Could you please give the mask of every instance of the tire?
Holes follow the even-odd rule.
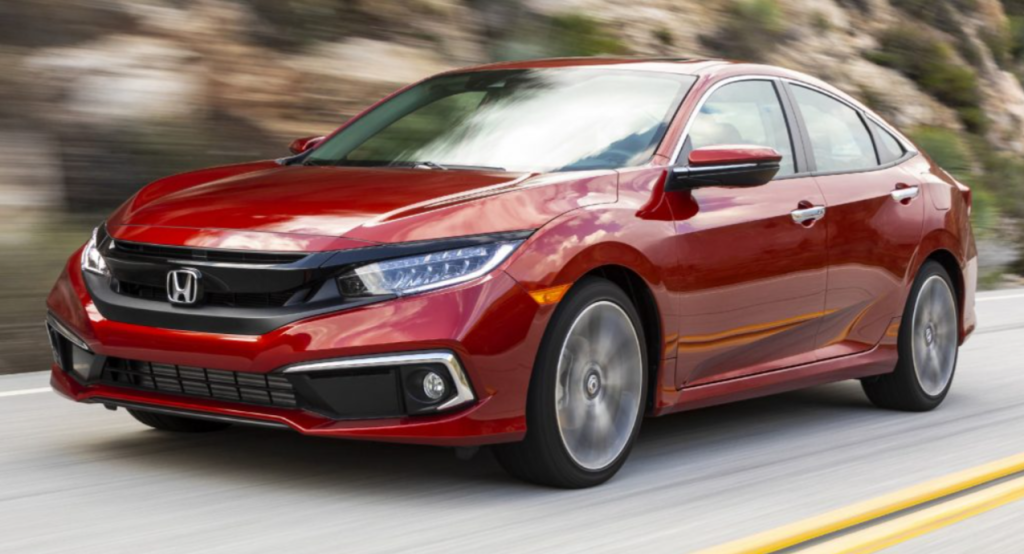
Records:
[[[495,454],[500,464],[514,477],[537,484],[570,489],[586,488],[605,482],[619,471],[629,454],[641,425],[647,390],[647,352],[640,318],[628,296],[614,284],[604,279],[588,277],[575,285],[560,303],[544,335],[534,367],[527,402],[527,434],[522,442],[495,446]]]
[[[208,420],[175,416],[139,410],[127,410],[133,417],[140,422],[157,430],[184,433],[201,433],[219,431],[231,427],[230,423]]]
[[[898,363],[893,373],[862,380],[862,386],[870,401],[876,406],[887,409],[917,412],[929,411],[940,405],[950,389],[955,371],[959,346],[959,316],[955,290],[949,275],[941,265],[929,260],[922,267],[909,294],[901,322],[898,338]]]

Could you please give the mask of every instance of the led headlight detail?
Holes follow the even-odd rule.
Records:
[[[100,275],[108,275],[109,271],[106,263],[104,259],[100,254],[97,242],[98,228],[93,230],[92,237],[83,249],[81,257],[81,266],[83,271],[88,271]]]
[[[492,243],[377,262],[359,267],[339,277],[342,294],[346,296],[405,295],[449,286],[469,281],[485,275],[504,261],[523,241]]]

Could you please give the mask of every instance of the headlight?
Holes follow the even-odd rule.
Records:
[[[403,295],[426,291],[470,281],[486,274],[503,262],[523,241],[498,242],[377,262],[355,268],[338,278],[343,296]]]
[[[100,254],[97,243],[98,228],[93,231],[91,238],[82,251],[81,260],[81,266],[83,271],[87,271],[101,275],[109,275],[109,271],[106,263],[104,259]]]

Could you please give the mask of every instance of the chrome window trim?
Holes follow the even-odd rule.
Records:
[[[731,77],[721,80],[710,87],[697,102],[690,114],[675,146],[669,162],[669,166],[676,166],[683,147],[689,135],[694,119],[709,98],[720,88],[728,84],[746,81],[767,81],[777,84],[784,83],[788,85],[801,86],[823,94],[853,109],[891,134],[899,141],[908,154],[915,155],[919,152],[902,133],[895,129],[866,107],[850,101],[818,86],[792,78],[754,74]],[[799,109],[794,100],[793,109]],[[791,134],[795,129],[790,129]]]
[[[284,368],[281,372],[287,374],[339,370],[353,370],[366,368],[427,363],[439,364],[445,367],[455,387],[456,395],[445,403],[435,407],[438,412],[469,403],[476,399],[464,370],[458,359],[453,352],[442,350],[437,351],[428,351],[355,357],[295,364]]]
[[[688,137],[695,118],[709,98],[720,88],[731,83],[747,81],[768,81],[774,84],[779,82],[779,78],[772,76],[751,74],[726,78],[712,85],[698,101],[691,112],[690,116],[685,125],[673,152],[669,162],[669,166],[676,166],[683,147]],[[780,98],[780,108],[785,110]]]
[[[879,125],[882,129],[887,131],[894,136],[908,154],[918,154],[916,148],[897,130],[892,127],[868,108],[862,105],[858,102],[843,98],[831,92],[820,87],[806,82],[788,78],[780,78],[780,80],[785,82],[790,85],[800,86],[825,95],[845,105],[858,112],[866,119]],[[794,99],[794,108],[799,109],[799,108]],[[885,164],[879,164],[880,167]]]

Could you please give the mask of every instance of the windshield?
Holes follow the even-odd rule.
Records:
[[[310,165],[372,166],[413,166],[436,169],[478,168],[538,172],[615,168],[642,164],[651,158],[680,102],[695,80],[693,76],[617,70],[570,69],[534,69],[471,72],[438,76],[410,88],[360,118],[312,152],[303,162]]]

